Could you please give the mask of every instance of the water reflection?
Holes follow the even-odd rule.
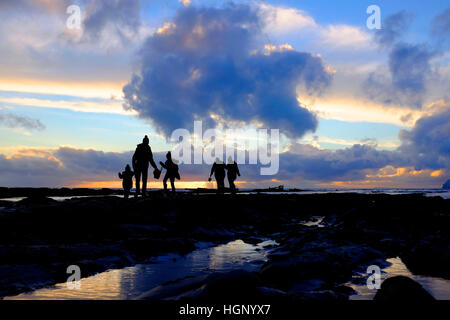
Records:
[[[325,226],[322,223],[325,217],[323,216],[313,216],[307,221],[300,221],[300,225],[301,224],[305,226],[312,227],[318,227],[320,228]]]
[[[450,300],[450,280],[446,280],[441,278],[415,275],[411,273],[399,257],[386,260],[392,265],[382,269],[381,280],[383,281],[388,278],[399,275],[406,276],[421,284],[424,288],[438,300]],[[377,289],[368,289],[366,284],[367,276],[366,274],[357,274],[354,280],[359,284],[352,283],[346,284],[358,292],[357,295],[350,296],[350,300],[372,300],[376,293]]]
[[[200,244],[200,248],[184,256],[173,254],[157,257],[148,264],[142,264],[126,268],[106,271],[93,276],[81,279],[81,285],[80,289],[69,290],[64,282],[48,288],[40,289],[33,292],[5,298],[6,300],[15,299],[45,300],[52,299],[62,300],[73,299],[104,299],[108,300],[121,299],[133,299],[145,292],[165,282],[189,276],[218,271],[228,271],[236,269],[243,269],[255,272],[266,259],[270,249],[276,242],[269,240],[253,245],[245,243],[240,239],[226,244],[213,247],[206,247],[207,243]]]

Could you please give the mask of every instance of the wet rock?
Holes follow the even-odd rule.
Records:
[[[415,274],[428,275],[437,277],[441,277],[446,279],[450,279],[450,245],[440,242],[439,243],[435,242],[422,241],[421,243],[415,246],[410,249],[404,250],[400,257],[410,271]]]
[[[373,300],[384,301],[393,301],[397,300],[406,301],[430,301],[435,300],[433,296],[428,293],[420,284],[409,278],[405,276],[397,276],[386,279],[381,285],[381,288],[378,290]]]
[[[206,283],[198,293],[197,295],[197,299],[213,301],[247,301],[258,298],[258,294],[263,293],[256,288],[262,285],[259,276],[255,273],[248,272],[243,270],[236,270],[222,274],[216,274],[207,279]]]
[[[285,259],[271,260],[262,267],[260,274],[264,282],[276,288],[283,290],[289,290],[295,282],[312,279],[320,279],[327,282],[335,282],[344,281],[350,279],[353,271],[363,264],[367,264],[371,262],[384,257],[382,253],[367,246],[355,245],[349,245],[325,247],[320,250],[312,251],[307,250],[302,252],[290,255]]]
[[[38,200],[27,199],[19,204],[3,209],[0,215],[0,261],[6,269],[14,270],[16,264],[29,265],[37,263],[50,280],[57,264],[64,266],[75,261],[92,261],[92,269],[100,272],[112,264],[126,265],[145,262],[149,257],[170,252],[188,251],[195,249],[192,239],[218,243],[239,238],[256,243],[256,237],[270,237],[280,245],[270,251],[269,260],[259,272],[261,283],[252,289],[256,295],[263,294],[258,288],[287,292],[297,283],[303,282],[304,288],[295,288],[296,294],[319,298],[340,298],[345,292],[338,291],[337,286],[350,280],[354,271],[373,263],[380,265],[377,259],[400,256],[412,272],[448,277],[450,218],[448,207],[449,201],[439,197],[345,194],[297,195],[287,194],[241,195],[234,197],[184,194],[180,197],[165,197],[159,193],[153,193],[146,199],[121,199],[117,197],[102,197],[80,198],[57,202],[44,197],[56,195],[47,190],[30,190],[34,191],[20,196],[40,195]],[[313,216],[325,216],[326,228],[308,228],[297,223]],[[181,294],[199,296],[208,284],[204,281],[194,290],[182,290]],[[40,275],[21,283],[22,288],[33,286],[46,276]],[[311,285],[315,278],[324,281],[323,286]],[[3,288],[16,280],[2,279]],[[119,262],[110,257],[130,257]],[[67,277],[62,267],[62,276]]]
[[[224,229],[215,228],[207,229],[202,227],[198,227],[195,231],[191,233],[191,236],[196,239],[203,240],[216,240],[231,239],[234,235],[233,233]]]
[[[206,276],[205,275],[192,278],[186,278],[159,286],[140,296],[138,299],[151,300],[184,300],[221,301],[228,301],[232,300],[241,301],[248,301],[265,295],[274,296],[284,295],[276,289],[261,288],[261,281],[257,274],[241,270],[235,270],[227,273],[217,273]]]
[[[260,295],[266,298],[283,298],[287,296],[287,293],[281,290],[276,289],[267,287],[257,287],[256,289],[258,290],[259,294]]]
[[[264,241],[264,240],[259,239],[261,238],[255,238],[257,237],[249,236],[251,237],[246,237],[242,239],[245,243],[250,244],[251,244],[255,245],[260,243]]]
[[[322,280],[318,279],[308,279],[310,280],[306,280],[299,282],[294,283],[289,291],[289,293],[295,293],[313,291],[318,290],[324,287],[326,283]]]
[[[201,275],[203,276],[192,277],[188,277],[174,281],[168,282],[162,285],[156,287],[141,295],[136,298],[139,300],[152,300],[156,301],[161,300],[173,300],[187,292],[191,292],[197,290],[203,286],[209,275]]]
[[[21,200],[16,203],[16,206],[20,206],[39,205],[48,205],[55,204],[59,203],[57,201],[52,199],[45,196],[39,195],[35,195],[37,196],[32,196]]]
[[[297,301],[301,302],[306,301],[343,301],[348,299],[348,296],[342,293],[333,291],[334,290],[318,290],[320,291],[298,292],[291,296],[294,302]]]

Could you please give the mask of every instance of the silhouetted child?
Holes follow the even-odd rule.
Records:
[[[226,166],[227,172],[227,176],[231,193],[236,193],[236,188],[234,182],[236,180],[237,176],[240,176],[240,173],[236,162],[230,157],[228,158],[228,162]]]
[[[132,171],[131,170],[130,166],[127,164],[124,171],[121,173],[119,172],[118,174],[119,178],[123,180],[122,185],[123,185],[124,193],[124,197],[126,200],[129,196],[131,188],[132,190],[133,184],[133,180],[134,172]]]
[[[216,160],[211,169],[210,175],[208,181],[211,181],[211,176],[214,174],[217,184],[218,193],[223,192],[224,190],[225,169],[225,164],[218,158],[216,158]]]
[[[176,179],[180,180],[179,169],[177,164],[172,160],[171,156],[171,152],[169,151],[166,155],[166,159],[168,159],[164,162],[166,163],[160,162],[162,168],[166,169],[166,173],[163,180],[164,189],[166,192],[167,188],[167,180],[170,179],[171,187],[173,192],[175,192],[175,188],[174,183],[175,179]]]

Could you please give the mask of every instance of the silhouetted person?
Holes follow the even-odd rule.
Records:
[[[130,166],[127,164],[124,171],[121,173],[119,172],[118,174],[119,178],[123,180],[122,183],[122,184],[124,191],[124,196],[126,200],[129,196],[131,188],[132,190],[133,185],[133,181],[132,179],[134,175],[134,174],[133,170],[132,172]]]
[[[213,165],[211,169],[210,175],[208,181],[211,181],[211,176],[214,174],[217,184],[217,188],[219,193],[224,191],[225,168],[225,164],[218,158],[216,158],[216,160]]]
[[[167,188],[167,180],[170,179],[171,187],[173,192],[175,192],[175,187],[174,183],[175,179],[180,179],[179,171],[178,166],[176,163],[174,163],[171,157],[171,152],[169,151],[166,155],[166,159],[165,163],[161,162],[160,163],[163,168],[166,169],[166,173],[163,180],[164,189],[166,192]]]
[[[231,158],[231,155],[228,159],[228,162],[226,166],[227,172],[227,176],[231,193],[236,193],[236,188],[234,182],[236,180],[237,176],[240,176],[240,174],[237,163]]]
[[[147,134],[143,139],[142,143],[137,145],[137,147],[132,159],[133,168],[135,173],[136,183],[136,192],[135,196],[137,197],[140,192],[140,179],[142,174],[142,194],[144,198],[146,195],[147,182],[149,162],[155,170],[155,171],[159,171],[154,161],[151,149],[149,145],[149,140]]]

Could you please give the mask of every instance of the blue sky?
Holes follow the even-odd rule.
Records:
[[[15,158],[33,162],[42,158],[53,159],[60,148],[69,147],[83,154],[86,150],[122,154],[132,151],[145,134],[149,135],[153,151],[163,153],[172,147],[166,135],[186,119],[201,119],[211,124],[239,122],[251,126],[256,121],[268,127],[281,126],[286,153],[296,154],[298,163],[309,163],[311,153],[303,154],[305,147],[327,160],[342,162],[341,151],[351,153],[354,144],[373,148],[366,154],[377,159],[357,158],[358,163],[371,163],[367,167],[350,164],[338,175],[333,172],[328,180],[321,174],[303,174],[303,164],[295,180],[283,176],[259,177],[250,172],[242,185],[272,185],[277,182],[296,187],[439,187],[449,176],[449,152],[445,144],[450,135],[448,123],[440,124],[440,138],[419,139],[414,133],[427,134],[419,125],[440,117],[449,109],[450,57],[448,21],[449,7],[447,1],[297,1],[235,1],[234,6],[222,1],[133,0],[129,1],[78,0],[54,2],[23,1],[0,4],[0,67],[3,71],[0,76],[0,170],[11,170]],[[61,179],[40,179],[43,185],[56,186],[113,181],[115,172],[106,172],[102,175],[86,175],[76,181],[62,174]],[[64,12],[69,4],[79,4],[83,15],[81,30],[69,30],[65,24],[68,15]],[[22,176],[20,172],[0,178],[0,186],[34,185],[36,180],[25,178],[38,173],[36,168]],[[380,6],[382,30],[368,30],[366,8],[373,4]],[[186,90],[179,85],[182,76],[195,69],[210,77]],[[423,141],[433,141],[432,152],[440,161],[424,163],[416,153]],[[242,98],[250,93],[261,104],[251,113]],[[227,39],[228,35],[241,29],[244,23],[253,32],[241,38]],[[225,18],[223,30],[214,35],[214,20],[237,13],[238,18]],[[173,70],[169,64],[163,69],[167,55],[184,62]],[[202,181],[194,169],[187,166],[183,168],[191,181]],[[196,37],[198,30],[217,43],[218,49]],[[386,45],[379,41],[380,35],[395,35],[394,41]],[[193,36],[194,46],[187,51],[178,41],[188,41]],[[128,95],[122,90],[131,80],[134,74],[141,80],[129,86]],[[387,17],[404,12],[397,20],[404,23],[397,27],[394,20]],[[224,66],[220,57],[225,54],[233,58]],[[229,96],[220,91],[222,86],[233,89]],[[146,103],[135,103],[130,98],[133,94]],[[300,72],[289,75],[280,67]],[[180,30],[176,25],[185,23],[187,30]],[[221,120],[207,117],[216,112]],[[57,166],[65,167],[60,158]],[[233,74],[229,66],[238,68]]]

